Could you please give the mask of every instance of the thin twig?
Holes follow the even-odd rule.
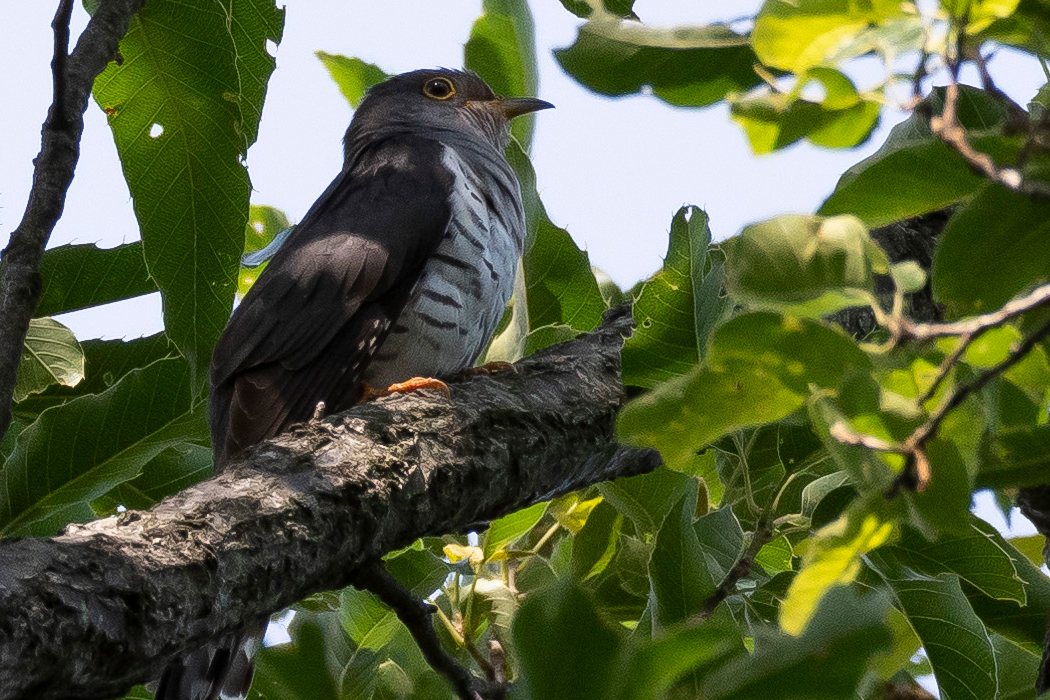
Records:
[[[936,115],[930,118],[930,130],[943,141],[950,146],[975,170],[989,179],[1013,191],[1041,198],[1050,198],[1050,186],[1038,180],[1026,180],[1021,171],[1015,168],[1002,168],[997,165],[992,157],[986,153],[976,150],[969,142],[964,127],[959,123],[957,115],[957,105],[959,97],[959,85],[954,77],[946,88],[944,108],[941,115]]]
[[[1050,336],[1050,321],[1047,321],[1029,336],[1001,362],[979,374],[974,380],[957,388],[907,439],[900,443],[895,443],[870,435],[858,433],[844,422],[836,422],[831,429],[831,435],[844,444],[860,446],[878,451],[905,455],[908,459],[904,470],[894,481],[886,495],[892,497],[902,488],[922,492],[928,484],[930,477],[930,467],[925,445],[935,437],[941,425],[949,413],[963,403],[969,396],[983,388],[993,379],[1003,374],[1025,357],[1038,343]]]
[[[701,609],[696,616],[696,621],[701,623],[707,620],[714,612],[718,605],[735,592],[737,583],[743,578],[749,574],[754,565],[756,556],[763,546],[769,542],[772,537],[773,529],[768,514],[763,514],[758,523],[752,537],[751,543],[741,555],[714,592],[705,601]]]
[[[921,395],[917,401],[918,405],[922,406],[924,404],[934,396],[941,385],[960,358],[976,337],[976,332],[961,336],[957,345],[949,355],[947,355],[939,367],[937,374],[928,389]]]
[[[995,311],[953,322],[943,323],[914,323],[906,319],[901,320],[898,332],[902,340],[910,340],[923,341],[941,337],[978,335],[989,328],[1000,326],[1006,321],[1033,309],[1050,304],[1050,283],[1038,287],[1028,294],[1011,300]]]
[[[373,593],[394,611],[409,631],[429,665],[447,679],[461,700],[498,700],[506,696],[506,688],[500,683],[487,682],[473,675],[444,650],[434,630],[431,617],[434,612],[434,606],[414,596],[408,588],[395,578],[378,561],[361,569],[354,578],[354,584]]]

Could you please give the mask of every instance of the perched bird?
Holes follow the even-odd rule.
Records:
[[[511,118],[553,106],[537,98],[500,98],[474,73],[438,69],[405,72],[371,88],[356,112],[345,137],[343,168],[293,231],[239,305],[215,348],[211,365],[210,419],[216,470],[221,470],[237,452],[310,418],[321,401],[327,413],[343,410],[360,401],[367,391],[417,378],[447,378],[471,367],[486,346],[509,299],[526,229],[518,180],[504,156]],[[202,648],[168,667],[160,680],[156,700],[205,700],[246,696],[252,673],[251,657],[261,629],[234,634],[219,647]],[[432,383],[425,380],[406,384],[410,387]]]

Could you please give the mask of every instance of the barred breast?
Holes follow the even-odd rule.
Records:
[[[454,183],[449,199],[451,217],[444,237],[428,261],[399,318],[391,325],[389,333],[364,372],[363,380],[372,386],[382,387],[417,376],[448,377],[472,366],[489,341],[512,293],[515,274],[525,235],[525,227],[518,183],[506,163],[471,157],[469,162],[446,144],[441,162],[453,175]],[[471,166],[474,161],[483,172]]]

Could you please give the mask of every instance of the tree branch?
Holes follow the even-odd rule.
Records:
[[[41,150],[35,161],[33,183],[25,213],[0,257],[0,439],[5,434],[11,420],[11,403],[26,332],[41,293],[40,264],[48,240],[62,212],[66,195],[75,171],[83,128],[83,116],[94,80],[116,53],[120,39],[126,32],[131,18],[147,0],[103,0],[81,36],[73,53],[67,57],[69,22],[73,0],[61,0],[54,21],[55,51],[52,63],[54,99],[42,128]]]
[[[171,659],[285,607],[316,591],[344,588],[371,561],[422,536],[452,532],[596,482],[651,471],[660,461],[655,452],[616,445],[613,421],[625,397],[619,370],[622,339],[632,325],[627,307],[609,313],[602,329],[524,359],[514,371],[476,377],[451,385],[451,400],[432,391],[389,397],[319,421],[305,423],[236,457],[223,474],[189,488],[150,509],[70,527],[56,538],[0,541],[0,700],[22,698],[91,700],[118,696],[134,684],[156,678]]]

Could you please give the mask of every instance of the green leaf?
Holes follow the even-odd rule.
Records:
[[[823,528],[803,544],[803,560],[798,573],[792,581],[780,611],[780,626],[789,634],[797,636],[803,632],[811,621],[820,603],[832,588],[852,582],[860,572],[862,556],[886,543],[893,533],[893,523],[883,522],[873,513],[858,510],[844,516],[834,523]]]
[[[0,506],[0,535],[50,535],[66,522],[92,519],[91,501],[139,475],[144,465],[166,448],[186,442],[207,442],[208,434],[203,407],[192,408],[189,371],[181,357],[158,361],[143,369],[132,370],[122,380],[103,393],[82,396],[44,412],[37,421],[19,435],[12,453],[0,468],[0,476],[7,485]]]
[[[954,700],[966,699],[981,700],[998,697],[998,688],[995,653],[987,630],[968,603],[957,576],[945,573],[934,577],[917,575],[906,568],[887,550],[880,550],[869,555],[869,560],[893,591],[900,605],[922,641],[942,692]]]
[[[823,215],[853,214],[873,228],[942,208],[957,202],[977,191],[986,181],[974,172],[957,152],[932,133],[927,114],[940,114],[944,107],[944,88],[937,88],[909,118],[892,129],[885,143],[877,152],[853,166],[842,175],[834,191],[818,211]],[[975,147],[992,155],[1001,163],[1011,162],[1020,144],[1003,138],[1002,127],[1009,115],[1002,103],[982,90],[964,85],[960,87],[958,117]]]
[[[566,324],[552,324],[531,330],[526,336],[522,344],[522,356],[529,356],[540,350],[575,338],[579,334],[576,330]]]
[[[261,648],[256,658],[256,669],[249,697],[253,700],[276,698],[283,700],[341,700],[344,696],[332,670],[358,671],[362,664],[348,665],[353,654],[336,614],[298,610],[288,627],[291,643]],[[349,673],[353,678],[361,674]],[[358,655],[364,660],[369,657]]]
[[[339,619],[346,633],[359,648],[378,651],[391,641],[401,624],[396,614],[379,600],[373,593],[349,587],[341,590],[340,597]]]
[[[871,367],[871,360],[839,327],[814,320],[781,315],[769,312],[756,312],[737,316],[716,329],[711,344],[709,362],[712,366],[723,367],[747,364],[763,370],[800,395],[808,395],[810,385],[829,389],[837,387],[848,369],[863,370]]]
[[[546,513],[548,502],[544,501],[504,516],[492,522],[485,536],[484,552],[487,558],[499,550],[528,534]]]
[[[790,541],[784,536],[780,536],[762,547],[757,554],[755,560],[761,566],[771,575],[792,570],[792,558],[794,554]]]
[[[617,552],[623,517],[617,510],[603,499],[591,512],[584,526],[575,536],[572,554],[572,575],[580,581],[586,581],[602,573],[610,563]]]
[[[624,686],[614,697],[630,700],[661,700],[667,697],[671,687],[690,671],[709,668],[722,663],[730,656],[738,655],[743,649],[738,636],[725,629],[710,625],[682,625],[669,630],[631,655],[630,662],[624,669],[622,675]]]
[[[865,53],[868,49],[862,33],[867,26],[905,17],[905,6],[915,10],[911,3],[894,0],[875,0],[859,3],[848,0],[766,0],[756,19],[751,42],[760,61],[766,65],[800,74],[811,68]]]
[[[953,573],[989,597],[1000,600],[1010,600],[1024,606],[1026,600],[1024,588],[1009,554],[996,541],[999,537],[982,531],[974,524],[967,533],[960,535],[946,534],[931,543],[913,530],[905,528],[898,542],[882,549],[891,553],[898,563],[915,571],[934,577],[941,573]]]
[[[622,637],[602,620],[591,598],[579,589],[565,585],[557,585],[526,598],[514,622],[513,638],[521,663],[521,677],[514,690],[514,698],[537,700],[595,700],[605,697],[604,691],[613,672]]]
[[[976,484],[977,488],[1013,488],[1025,486],[1036,486],[1046,482],[1046,476],[1050,471],[1050,424],[1041,426],[1012,428],[998,432],[987,444],[981,471],[977,475]]]
[[[721,581],[725,576],[732,569],[744,548],[744,534],[739,521],[730,507],[723,507],[707,514],[695,521],[693,528],[706,559],[706,567],[711,573],[712,578]]]
[[[1042,57],[1050,56],[1050,21],[1043,0],[1021,0],[1012,15],[1001,15],[1002,19],[997,20],[982,32],[982,36],[1007,45],[1018,47]]]
[[[149,509],[161,500],[211,476],[213,472],[213,461],[212,450],[208,447],[187,442],[163,450],[143,466],[141,474],[133,480],[121,484],[92,504],[98,514],[106,515],[115,513],[118,505],[126,508]]]
[[[532,331],[547,326],[567,326],[578,331],[589,331],[597,326],[606,307],[586,253],[580,250],[567,232],[551,223],[536,190],[535,173],[527,157],[519,146],[512,142],[506,154],[517,174],[521,187],[528,231],[516,280],[510,321],[505,329],[492,341],[486,360],[515,361],[524,355],[527,338]]]
[[[688,476],[660,466],[651,473],[598,484],[598,489],[607,502],[624,515],[631,519],[637,529],[644,533],[656,533],[665,518],[677,502],[691,490],[696,490],[696,481]]]
[[[634,0],[603,0],[602,5],[605,11],[616,15],[623,18],[637,18],[633,11]],[[589,0],[560,0],[562,5],[569,11],[578,17],[583,18],[589,17],[593,11],[592,2]]]
[[[898,291],[904,294],[909,294],[919,292],[925,286],[927,279],[926,271],[915,260],[910,260],[902,262],[895,263],[890,266],[890,274]]]
[[[840,331],[816,321],[784,317],[765,311],[734,318],[716,330],[710,345],[707,367],[695,368],[690,374],[665,382],[652,391],[628,403],[618,417],[619,436],[629,444],[656,447],[670,467],[686,471],[698,450],[734,430],[758,426],[781,420],[802,406],[811,386],[835,387],[848,367],[869,367],[870,361],[854,343]]]
[[[621,441],[629,445],[653,447],[659,450],[666,465],[676,470],[687,471],[701,449],[732,431],[772,423],[789,415],[803,405],[805,399],[763,368],[749,363],[734,362],[725,367],[714,369],[700,367],[684,376],[664,382],[652,391],[628,403],[621,411],[617,420],[617,432]]]
[[[653,388],[662,380],[687,373],[705,355],[708,336],[726,309],[727,300],[721,297],[722,268],[710,251],[711,234],[706,213],[695,207],[683,207],[675,215],[671,224],[669,248],[662,269],[645,283],[633,306],[635,333],[626,341],[623,351],[623,376],[625,384]]]
[[[427,597],[443,584],[451,570],[450,565],[425,546],[422,540],[417,540],[413,545],[384,556],[384,565],[391,574],[418,596]]]
[[[155,292],[158,286],[149,276],[140,241],[110,248],[100,248],[92,244],[59,246],[46,251],[41,264],[40,272],[43,285],[40,300],[35,313],[41,316],[50,316]]]
[[[824,599],[805,632],[799,637],[786,636],[765,628],[756,629],[753,655],[740,655],[706,674],[699,697],[709,700],[762,700],[787,697],[811,700],[841,700],[860,696],[858,688],[867,667],[877,655],[890,647],[892,639],[885,622],[889,606],[884,595],[860,595],[851,588],[842,587],[831,591]]]
[[[853,216],[825,218],[801,215],[784,215],[768,221],[746,227],[738,236],[728,239],[721,244],[727,255],[726,268],[727,286],[732,297],[754,307],[774,308],[797,314],[822,316],[847,307],[870,304],[874,273],[888,273],[888,261],[885,254],[871,238],[864,224]]]
[[[804,138],[817,145],[832,148],[850,148],[866,141],[878,123],[881,104],[875,100],[862,98],[849,78],[841,72],[827,68],[814,68],[799,78],[795,90],[786,93],[767,91],[760,94],[731,98],[731,116],[745,128],[755,154],[762,154],[782,149]],[[818,82],[825,91],[824,101],[816,102],[799,97],[802,87],[811,82]]]
[[[164,333],[128,341],[118,340],[89,340],[80,344],[84,354],[84,379],[74,387],[53,385],[40,394],[31,395],[16,405],[15,410],[19,415],[35,417],[47,408],[64,403],[78,396],[101,393],[107,390],[133,369],[142,368],[158,360],[178,356],[177,350]]]
[[[1015,600],[997,600],[989,597],[963,581],[963,589],[972,607],[987,627],[1036,654],[1041,652],[1048,619],[1050,615],[1050,580],[1040,569],[1005,542],[993,527],[976,519],[974,525],[997,543],[1011,558],[1018,575],[1024,583],[1025,605],[1020,607]]]
[[[120,47],[123,63],[112,62],[94,83],[94,97],[108,116],[140,226],[146,263],[163,296],[166,331],[190,363],[195,395],[205,382],[212,348],[227,321],[234,295],[251,184],[242,161],[256,136],[266,84],[275,62],[265,51],[265,40],[280,40],[284,15],[271,0],[251,0],[236,3],[193,0],[187,3],[151,2],[134,16]]]
[[[746,36],[735,33],[723,25],[654,29],[638,23],[613,21],[607,18],[589,22],[581,27],[573,46],[553,51],[563,69],[591,90],[607,96],[634,94],[650,89],[653,95],[671,104],[679,106],[706,106],[722,100],[728,93],[745,91],[759,84],[761,79],[753,69],[756,59]]]
[[[992,633],[991,637],[996,659],[1000,700],[1035,700],[1035,689],[1040,663],[1040,655],[1019,647],[1000,635]]]
[[[332,54],[322,51],[316,51],[315,55],[321,61],[349,104],[356,109],[364,98],[369,88],[385,80],[389,76],[383,70],[374,64],[368,63],[357,58],[336,54]]]
[[[258,253],[272,243],[277,236],[292,226],[283,211],[269,206],[251,205],[249,219],[246,226],[244,246],[244,254]],[[238,300],[244,296],[268,265],[268,260],[259,265],[250,266],[244,265],[242,256],[242,264],[238,273],[237,296]]]
[[[474,22],[470,37],[464,46],[464,66],[480,75],[492,88],[496,94],[506,96],[537,96],[538,76],[533,18],[526,0],[483,0],[481,16]],[[534,116],[522,116],[512,122],[512,133],[527,153],[530,147],[535,120]]]
[[[23,401],[29,394],[37,394],[56,384],[73,388],[84,378],[85,362],[83,350],[73,334],[67,327],[50,318],[32,318],[24,342],[22,357],[19,364],[13,398],[15,402]]]
[[[958,314],[982,313],[995,310],[1012,297],[1050,279],[1050,261],[1045,254],[1045,244],[1050,231],[1050,203],[994,185],[986,185],[968,206],[957,213],[945,228],[933,267],[933,288],[936,299]],[[973,265],[974,260],[996,260],[996,265]]]
[[[696,504],[694,496],[686,495],[674,507],[657,534],[649,564],[650,594],[650,606],[653,616],[654,629],[659,629],[691,618],[700,611],[708,597],[714,592],[717,585],[708,568],[706,559],[693,525]]]

